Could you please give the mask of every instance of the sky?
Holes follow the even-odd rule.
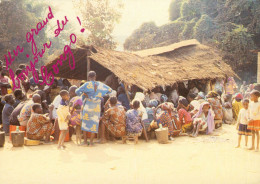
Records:
[[[122,16],[119,24],[116,24],[113,34],[115,40],[118,44],[117,50],[123,50],[123,44],[126,38],[132,34],[134,30],[140,27],[142,23],[147,22],[154,21],[158,27],[168,22],[168,10],[171,0],[121,0],[124,5],[122,12]],[[76,17],[80,14],[74,9],[73,5],[72,0],[52,0],[51,2],[53,6],[58,7],[55,13],[56,17],[63,17],[67,14],[68,18],[73,20],[75,25],[79,26],[79,24]]]

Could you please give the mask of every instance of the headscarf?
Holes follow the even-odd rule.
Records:
[[[139,101],[140,102],[140,106],[139,109],[142,113],[143,112],[142,120],[144,120],[148,119],[148,115],[147,112],[142,103],[143,100],[144,102],[145,96],[143,93],[139,92],[137,92],[134,99],[133,98],[132,103],[135,101]]]
[[[204,92],[199,92],[198,95],[199,96],[203,99],[205,99],[205,95]]]
[[[115,90],[111,90],[113,91],[109,94],[109,97],[116,97],[117,96],[117,92]]]
[[[212,111],[210,107],[207,118],[207,134],[211,134],[215,128],[214,119],[215,115],[213,111]],[[205,104],[206,105],[211,105],[207,102],[203,102],[200,106],[199,112],[198,112],[194,115],[192,119],[194,120],[196,118],[200,117],[203,112],[203,110],[202,110]]]
[[[160,100],[162,103],[167,102],[168,98],[165,94],[162,94],[160,98]]]
[[[214,91],[210,91],[207,96],[210,98],[214,98],[218,96],[218,93]]]
[[[172,112],[174,111],[174,104],[169,102],[166,102],[161,104],[161,109],[164,110],[168,111],[169,115],[172,116]]]
[[[189,104],[189,103],[187,99],[185,97],[181,96],[179,98],[179,103],[185,106],[186,108]]]
[[[243,95],[240,93],[238,93],[235,95],[235,99],[238,100],[242,100],[243,99]]]
[[[149,101],[149,106],[156,107],[158,106],[158,101],[154,99]]]

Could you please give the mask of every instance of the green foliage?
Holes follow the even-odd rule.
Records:
[[[195,25],[193,29],[194,34],[194,38],[201,42],[207,41],[207,40],[212,38],[214,33],[215,27],[213,21],[209,16],[204,14],[201,17]]]
[[[124,47],[127,50],[137,50],[161,46],[171,44],[183,40],[192,39],[194,38],[198,40],[202,43],[216,47],[223,51],[224,59],[230,63],[233,68],[243,78],[245,71],[250,71],[254,76],[256,73],[256,55],[249,51],[260,48],[260,0],[172,0],[172,1],[169,7],[169,19],[173,22],[159,27],[154,32],[150,33],[143,27],[139,27],[138,32],[134,32],[126,41]]]
[[[116,46],[116,44],[113,39],[112,34],[115,24],[120,20],[121,16],[120,8],[121,10],[122,6],[123,5],[119,2],[115,4],[112,4],[112,2],[108,0],[98,0],[100,1],[92,0],[80,0],[77,6],[80,10],[83,17],[83,24],[85,28],[89,31],[89,35],[86,39],[86,44],[92,44],[98,46],[102,46],[102,47],[114,49]]]
[[[172,0],[172,1],[169,7],[169,19],[172,21],[177,20],[180,16],[180,10],[182,2],[181,0]]]
[[[28,44],[26,40],[26,33],[30,31],[31,28],[35,28],[37,23],[43,20],[36,15],[39,15],[43,9],[37,9],[37,11],[34,10],[34,5],[30,7],[30,11],[27,10],[29,1],[25,0],[14,0],[12,1],[4,1],[0,2],[0,54],[2,58],[10,51],[13,55],[13,51],[16,47],[18,45],[24,48],[24,53],[31,54],[31,45]],[[38,48],[43,44],[46,40],[45,30],[42,30],[35,38]],[[28,63],[29,61],[25,54],[20,54],[16,60],[14,64],[18,65],[20,63]]]

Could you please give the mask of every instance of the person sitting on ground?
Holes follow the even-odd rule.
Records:
[[[14,105],[13,105],[15,109],[19,104],[19,103],[25,100],[25,96],[22,91],[21,89],[18,89],[14,91],[15,101]]]
[[[207,96],[207,100],[210,104],[213,111],[215,115],[215,124],[216,128],[220,127],[222,126],[223,116],[223,112],[221,103],[220,98],[217,92],[213,91],[210,91]]]
[[[140,107],[140,102],[136,100],[137,101],[133,101],[133,109],[127,111],[126,116],[126,128],[127,136],[133,136],[135,140],[135,143],[138,143],[138,137],[141,136],[143,129],[141,121],[142,121],[142,116],[143,116],[142,112],[138,110]],[[126,137],[123,138],[123,143],[126,143]]]
[[[223,122],[227,124],[232,124],[233,122],[233,118],[232,105],[230,101],[230,95],[226,95],[224,96],[223,111]]]
[[[237,148],[241,147],[240,146],[242,135],[245,135],[245,145],[247,148],[248,140],[248,136],[250,136],[252,135],[251,131],[247,129],[249,120],[249,111],[248,109],[249,105],[249,101],[248,99],[244,99],[242,105],[243,103],[243,107],[240,111],[238,116],[237,123],[238,137],[238,145],[235,147]]]
[[[149,105],[148,103],[148,107],[146,107],[146,111],[148,116],[147,122],[144,123],[146,129],[147,131],[151,123],[154,119],[154,115],[155,109],[158,105],[158,101],[154,99],[155,100],[150,100]]]
[[[236,94],[235,98],[232,104],[232,108],[233,114],[234,119],[237,121],[240,110],[243,108],[242,101],[243,97],[242,94],[238,93],[239,94]]]
[[[105,129],[106,128],[109,134],[114,138],[122,138],[126,134],[125,130],[126,126],[126,113],[123,106],[117,106],[117,98],[115,97],[111,97],[110,100],[111,107],[106,111],[105,112],[101,120],[101,143],[105,143],[106,142]]]
[[[7,94],[8,94],[8,88],[11,88],[11,85],[10,85],[8,77],[6,75],[6,71],[3,70],[1,73],[0,78],[1,95],[4,96]]]
[[[35,93],[32,94],[39,94],[41,97],[41,103],[43,110],[44,115],[45,113],[49,113],[49,107],[47,103],[46,97],[46,93],[42,90],[39,89],[33,92]]]
[[[11,114],[10,119],[10,125],[20,126],[20,124],[18,118],[19,115],[21,111],[24,106],[28,101],[23,101],[21,102],[16,106]]]
[[[45,143],[49,143],[50,141],[50,136],[52,132],[54,129],[53,125],[50,120],[51,119],[51,115],[50,113],[48,118],[47,114],[42,114],[43,112],[43,110],[40,103],[34,103],[32,106],[32,113],[27,125],[26,134],[28,139],[37,140],[43,140],[44,138]]]
[[[32,107],[34,103],[40,103],[41,105],[41,96],[38,94],[34,94],[31,100],[28,101],[23,107],[18,118],[19,122],[21,126],[27,126],[28,121],[30,118],[32,111]]]
[[[186,135],[186,133],[192,130],[192,120],[190,112],[188,111],[189,109],[189,103],[187,99],[183,97],[180,97],[178,107],[179,108],[178,113],[179,119],[181,126],[181,131],[180,135]]]
[[[66,135],[68,131],[68,129],[69,121],[71,117],[68,104],[69,104],[69,92],[65,90],[62,90],[60,93],[60,95],[62,99],[60,105],[57,110],[58,117],[58,121],[60,132],[60,134],[58,144],[58,149],[65,149],[64,143]]]
[[[14,109],[13,107],[14,101],[14,99],[12,95],[8,94],[9,95],[5,95],[4,99],[6,103],[5,103],[2,113],[2,117],[3,129],[7,136],[8,134],[9,136],[9,130],[10,120],[10,116]]]
[[[201,131],[206,131],[207,134],[211,134],[213,131],[215,127],[214,122],[214,112],[211,110],[210,103],[206,102],[204,102],[200,105],[200,109],[198,113],[193,116],[193,130],[191,136],[193,137],[197,137],[200,130]]]
[[[173,135],[173,128],[172,119],[174,107],[173,103],[166,102],[164,103],[159,105],[154,111],[154,121],[157,121],[157,125],[161,124],[162,126],[162,127],[166,128],[167,126],[168,130],[168,135],[170,140],[174,140]],[[161,108],[161,112],[157,115],[156,116],[157,109]]]

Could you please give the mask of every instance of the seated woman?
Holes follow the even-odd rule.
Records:
[[[53,125],[50,120],[51,118],[51,113],[49,118],[47,116],[42,114],[43,110],[41,104],[35,103],[32,107],[32,113],[27,125],[27,132],[26,130],[27,137],[28,139],[37,140],[42,140],[45,136],[45,141],[46,143],[50,142],[50,136],[51,134],[54,129]]]
[[[208,102],[204,102],[200,105],[200,109],[198,113],[193,116],[193,126],[192,137],[197,137],[200,130],[201,131],[206,131],[207,134],[211,134],[213,131],[215,127],[214,122],[214,116],[215,116],[213,111],[211,110],[210,105]]]
[[[222,104],[221,103],[220,98],[217,92],[213,91],[210,91],[207,96],[207,101],[209,102],[212,109],[215,115],[215,120],[214,118],[216,128],[220,127],[222,126],[223,116]]]
[[[232,124],[233,122],[233,116],[232,105],[230,101],[230,95],[225,95],[224,97],[223,112],[223,122],[227,124]]]
[[[143,113],[139,110],[138,110],[140,107],[140,102],[136,100],[134,101],[133,102],[133,109],[127,111],[126,116],[126,128],[127,136],[133,136],[136,144],[138,143],[138,137],[141,136],[143,130],[142,123],[141,124]],[[126,137],[123,138],[123,143],[126,143]]]
[[[117,106],[117,102],[118,102],[116,97],[111,97],[109,101],[110,101],[110,103],[111,107],[106,111],[101,119],[101,143],[105,143],[106,142],[105,129],[106,128],[109,133],[109,134],[113,136],[113,138],[120,138],[124,136],[125,136],[126,132],[125,133],[126,121],[125,123],[126,119],[125,111],[123,106]]]
[[[187,99],[183,97],[182,97],[179,99],[178,110],[179,108],[178,113],[179,119],[181,126],[181,131],[180,135],[187,135],[186,133],[192,130],[192,125],[193,127],[191,115],[189,111],[189,103]]]
[[[149,106],[145,108],[148,116],[148,119],[144,121],[144,124],[147,131],[151,123],[154,119],[154,113],[155,109],[158,105],[158,101],[156,100],[150,100],[148,105]]]
[[[173,127],[172,119],[174,107],[175,106],[171,103],[165,102],[157,107],[154,112],[154,121],[157,122],[157,125],[162,124],[162,127],[167,127],[168,129],[168,135],[170,140],[174,140],[173,137],[174,130]],[[161,109],[160,113],[156,115],[156,113],[159,108]]]

